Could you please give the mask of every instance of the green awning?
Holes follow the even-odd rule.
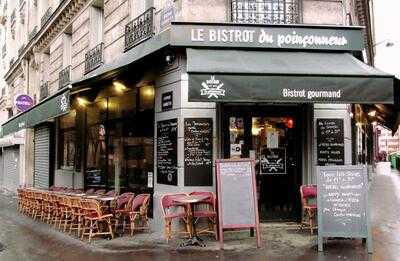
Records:
[[[29,128],[53,118],[60,116],[69,112],[70,108],[70,101],[69,96],[70,88],[66,87],[55,94],[47,98],[40,102],[36,105],[28,110],[17,115],[10,119],[1,126],[1,131],[3,136],[13,133],[22,129]]]
[[[308,103],[383,103],[392,104],[394,100],[394,76],[382,72],[363,63],[348,53],[321,52],[259,51],[230,50],[196,49],[188,48],[187,53],[187,70],[189,77],[189,101],[214,102],[285,102]]]

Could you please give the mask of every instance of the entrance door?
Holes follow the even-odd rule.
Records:
[[[223,108],[223,149],[225,158],[245,158],[249,157],[256,160],[256,170],[259,199],[260,219],[263,221],[297,221],[300,217],[300,204],[299,187],[301,183],[301,134],[302,130],[301,123],[301,106],[228,106],[224,105]]]

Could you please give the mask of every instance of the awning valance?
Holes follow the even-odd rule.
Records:
[[[13,133],[22,129],[29,128],[41,123],[69,112],[70,108],[69,94],[70,90],[68,87],[47,98],[28,110],[17,115],[10,119],[1,126],[2,134],[4,136]]]
[[[365,64],[348,53],[318,52],[300,52],[262,51],[196,49],[188,48],[187,53],[187,71],[189,75],[189,101],[216,102],[281,102],[314,103],[393,103],[394,89],[394,77]]]

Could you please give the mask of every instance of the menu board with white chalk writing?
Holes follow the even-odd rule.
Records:
[[[317,195],[318,211],[318,229],[319,237],[365,238],[369,237],[368,185],[367,172],[366,166],[362,165],[349,165],[347,166],[325,166],[317,167],[317,185],[318,191]]]
[[[330,165],[344,165],[344,123],[343,119],[317,119],[316,125],[317,141],[317,165],[321,166]]]
[[[157,183],[162,184],[177,185],[177,125],[178,127],[177,119],[171,119],[157,122]]]
[[[185,186],[212,186],[213,149],[213,129],[212,118],[184,118],[184,164],[185,178],[184,182]]]

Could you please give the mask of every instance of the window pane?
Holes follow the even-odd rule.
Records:
[[[127,117],[132,117],[135,115],[136,107],[136,95],[135,91],[131,91],[131,92],[124,93],[123,95],[114,97],[110,97],[108,102],[109,118],[110,119],[115,119]]]
[[[87,106],[87,122],[88,126],[100,123],[106,120],[107,104],[107,99],[99,99],[96,102]]]

